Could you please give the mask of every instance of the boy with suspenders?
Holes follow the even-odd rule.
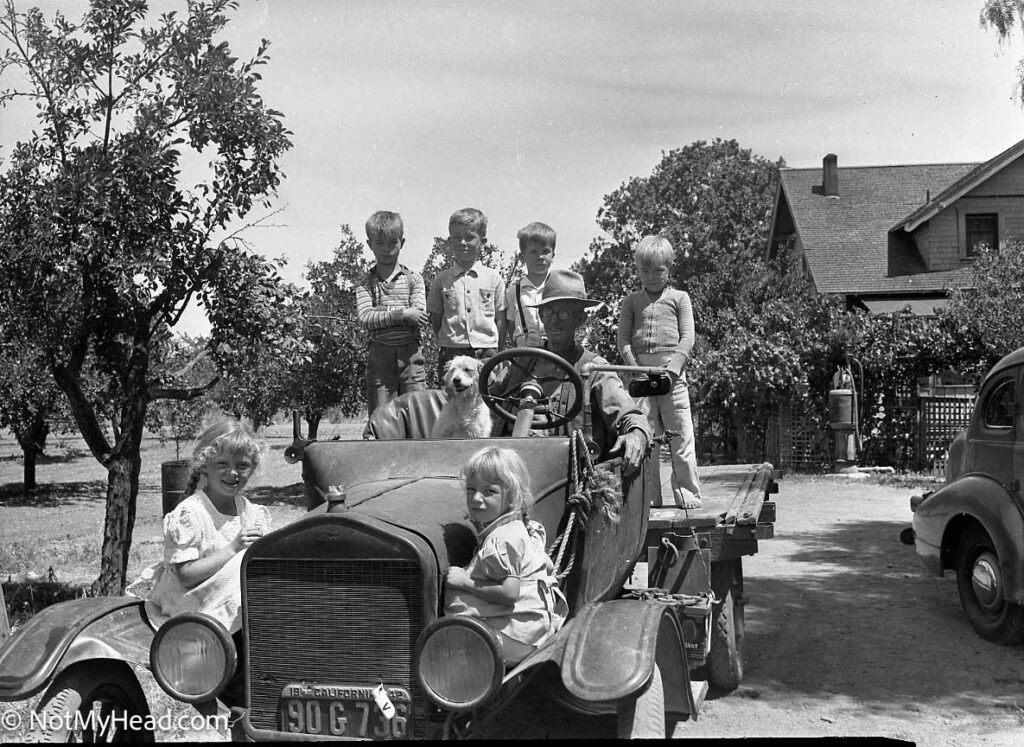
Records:
[[[506,293],[506,315],[505,324],[501,330],[500,348],[513,347],[542,347],[544,338],[543,326],[540,321],[535,304],[540,302],[543,289],[554,258],[556,239],[556,232],[545,223],[533,222],[521,229],[517,235],[520,249],[519,259],[525,270],[523,277],[514,284],[510,283]]]

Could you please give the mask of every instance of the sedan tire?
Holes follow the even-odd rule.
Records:
[[[956,571],[958,590],[962,607],[972,626],[981,637],[1000,645],[1014,645],[1024,642],[1024,608],[1019,604],[1007,602],[1004,596],[1005,582],[1002,573],[1000,558],[988,533],[980,525],[973,525],[966,530],[960,538],[956,559]]]

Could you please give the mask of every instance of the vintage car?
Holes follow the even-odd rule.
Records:
[[[901,533],[902,542],[913,545],[929,571],[940,576],[947,570],[955,571],[960,601],[969,622],[981,637],[1002,645],[1024,643],[1024,499],[1021,492],[1021,480],[1024,476],[1024,420],[1019,393],[1024,391],[1024,349],[1020,349],[1000,359],[983,380],[968,428],[957,436],[949,448],[944,485],[938,490],[911,497],[912,526]]]
[[[514,436],[487,441],[515,449],[529,466],[536,502],[530,517],[544,524],[571,611],[561,630],[518,663],[505,664],[494,631],[473,618],[443,616],[443,581],[449,566],[467,564],[476,544],[459,481],[460,466],[482,445],[478,439],[429,440],[425,437],[445,397],[441,391],[406,394],[376,412],[368,429],[374,440],[309,442],[297,435],[285,457],[301,463],[309,515],[260,539],[247,550],[242,561],[243,629],[232,637],[214,620],[198,614],[175,617],[154,634],[137,599],[123,598],[82,599],[47,608],[29,620],[0,651],[0,700],[22,700],[43,691],[37,711],[64,714],[99,709],[131,714],[148,714],[147,703],[131,665],[147,666],[165,692],[207,714],[228,705],[236,717],[234,737],[256,740],[357,738],[388,739],[479,736],[493,715],[510,706],[527,683],[548,689],[552,700],[583,714],[615,714],[620,736],[666,736],[677,721],[696,717],[709,683],[720,690],[736,688],[742,675],[743,599],[741,556],[756,553],[758,538],[771,537],[775,506],[764,498],[776,489],[769,464],[720,469],[710,478],[704,513],[662,508],[656,522],[648,506],[663,480],[655,448],[636,473],[621,477],[614,460],[594,465],[584,431],[565,437],[526,438],[531,428],[555,427],[577,412],[550,412],[543,386],[524,387],[521,392],[487,393],[487,402],[500,417],[516,421]],[[547,352],[521,349],[501,353],[491,364],[514,363]],[[582,403],[583,380],[563,363],[564,382]],[[613,483],[621,506],[586,499]],[[629,586],[637,561],[648,562],[648,583]],[[660,391],[663,382],[652,371],[635,390]],[[122,735],[134,739],[153,739],[144,729]],[[58,742],[72,735],[60,732],[39,735]]]

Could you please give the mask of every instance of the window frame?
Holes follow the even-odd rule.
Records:
[[[988,219],[992,220],[994,235],[994,243],[993,248],[998,249],[1001,232],[1000,212],[992,210],[962,210],[959,216],[959,256],[962,261],[972,261],[976,255],[968,241],[968,234],[967,225],[969,220]]]
[[[1005,432],[1013,429],[1016,415],[1016,395],[1017,381],[1016,376],[1008,376],[995,384],[985,395],[984,405],[982,411],[981,424],[984,431],[994,431]],[[998,395],[1008,389],[1011,397],[1010,404],[1009,423],[998,423],[990,422],[989,415]]]

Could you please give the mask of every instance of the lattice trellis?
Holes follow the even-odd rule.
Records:
[[[921,397],[919,404],[920,410],[918,453],[919,468],[939,472],[944,471],[947,449],[954,439],[969,424],[974,404],[974,397]]]
[[[827,439],[830,434],[824,430],[805,400],[798,400],[781,405],[778,419],[778,463],[780,467],[801,471],[812,471],[820,469],[827,464]]]

